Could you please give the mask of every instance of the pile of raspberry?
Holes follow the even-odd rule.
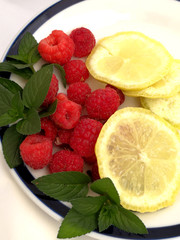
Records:
[[[84,172],[87,168],[93,180],[97,180],[99,177],[97,161],[95,154],[95,145],[101,129],[106,121],[119,107],[123,103],[125,99],[124,95],[122,91],[110,85],[106,85],[104,88],[100,88],[93,91],[87,82],[90,75],[85,64],[85,59],[91,52],[95,45],[96,41],[92,32],[88,28],[81,27],[75,29],[68,35],[60,30],[55,30],[46,38],[41,40],[38,47],[39,53],[46,62],[60,64],[64,68],[67,85],[67,94],[59,92],[59,85],[57,77],[53,74],[48,93],[41,107],[46,108],[57,99],[57,107],[55,112],[49,117],[41,118],[41,130],[39,133],[27,136],[20,146],[20,153],[23,161],[33,169],[39,169],[48,167],[50,173],[66,171],[77,171]]]

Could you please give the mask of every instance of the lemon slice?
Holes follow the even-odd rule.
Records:
[[[99,171],[101,177],[109,177],[114,183],[120,196],[121,203],[125,208],[141,212],[151,212],[170,205],[175,201],[175,197],[179,189],[180,181],[180,137],[178,132],[167,122],[151,112],[150,110],[139,108],[128,107],[118,111],[110,117],[103,127],[99,135],[95,148],[98,163]]]
[[[155,40],[150,38],[143,34],[139,32],[135,32],[120,32],[112,36],[106,37],[99,41],[88,57],[86,61],[86,65],[88,69],[92,76],[96,79],[112,85],[118,88],[125,90],[137,90],[142,89],[151,85],[160,80],[164,76],[168,73],[170,66],[172,62],[172,57],[164,46],[159,42]]]
[[[170,122],[171,124],[180,129],[180,93],[179,93],[174,96],[169,98],[159,98],[155,99],[145,98],[140,98],[142,106],[145,108],[149,109],[156,114]]]
[[[167,75],[162,78],[162,79],[151,86],[141,90],[137,91],[124,91],[124,94],[128,96],[132,96],[136,97],[140,96],[150,98],[160,98],[171,97],[180,91],[180,60],[177,60],[177,59],[173,61],[169,71]]]

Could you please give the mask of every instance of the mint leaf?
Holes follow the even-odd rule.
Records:
[[[60,227],[57,237],[60,238],[70,238],[83,235],[92,231],[96,229],[97,227],[97,216],[96,214],[88,215],[86,216],[81,214],[74,209],[70,209],[68,213],[65,217]]]
[[[29,110],[28,111],[25,115],[24,119],[20,120],[16,125],[16,130],[20,133],[25,135],[29,135],[37,133],[41,131],[41,125],[40,118],[37,111],[33,108]]]
[[[13,99],[14,94],[11,92],[6,88],[1,85],[0,86],[0,114],[3,114],[7,112],[11,107],[12,97]]]
[[[105,230],[110,226],[113,225],[114,219],[115,214],[116,216],[116,211],[118,211],[117,207],[115,206],[117,205],[108,204],[110,205],[104,205],[101,210],[99,215],[98,222],[99,232],[101,232]]]
[[[98,212],[101,208],[106,200],[106,197],[104,196],[100,196],[94,197],[88,196],[88,197],[73,199],[71,202],[74,209],[83,215],[90,215]]]
[[[28,56],[28,62],[29,64],[33,64],[37,62],[41,57],[38,50],[38,45],[35,46],[29,51]]]
[[[82,173],[73,171],[75,172],[63,172],[55,173],[41,177],[32,181],[37,187],[38,189],[47,195],[61,201],[71,201],[72,199],[86,196],[86,195],[88,191],[88,184],[91,180],[88,176]]]
[[[141,220],[134,214],[130,211],[120,206],[116,206],[117,211],[115,213],[113,220],[113,225],[127,232],[138,234],[148,234],[148,232],[145,226]]]
[[[27,59],[28,59],[28,54],[32,49],[38,45],[37,41],[36,40],[31,33],[27,32],[26,32],[22,39],[21,39],[18,50],[18,55],[24,56],[25,57],[26,55]],[[26,61],[28,64],[28,60]]]
[[[8,112],[9,114],[10,115],[14,117],[21,118],[23,118],[24,114],[23,115],[24,107],[21,97],[21,96],[19,92],[18,92],[13,96],[11,104],[11,107]]]
[[[0,76],[0,85],[1,85],[12,93],[14,93],[14,94],[18,92],[21,92],[22,90],[22,88],[15,82],[11,80],[5,78],[1,78]]]
[[[1,115],[0,116],[0,127],[9,125],[9,124],[13,123],[19,119],[17,116],[13,116],[11,115],[7,112],[8,113],[5,113]]]
[[[119,195],[113,183],[110,178],[105,178],[97,180],[91,184],[90,188],[95,192],[99,194],[107,196],[111,201],[119,205],[120,203]]]
[[[47,94],[50,84],[53,72],[53,65],[49,65],[47,66],[42,68],[38,71],[35,73],[34,73],[25,86],[23,92],[23,102],[26,107],[31,108],[39,108],[40,106],[43,102]]]
[[[5,131],[2,142],[2,145],[3,153],[7,163],[11,169],[12,168],[17,167],[18,165],[22,163],[22,158],[21,160],[20,154],[19,147],[24,138],[25,137],[16,131],[16,126],[14,125],[10,127]]]
[[[56,100],[51,104],[45,109],[44,109],[41,111],[39,113],[40,118],[47,117],[53,114],[56,110],[57,104],[57,100]]]
[[[32,76],[33,72],[30,68],[19,69],[14,66],[13,65],[12,63],[8,62],[3,62],[1,63],[0,64],[0,72],[8,72],[13,73],[19,76],[20,76],[25,79],[29,79]]]
[[[54,64],[55,67],[60,71],[62,83],[63,83],[64,88],[66,88],[66,83],[65,72],[64,68],[60,65],[58,64]]]

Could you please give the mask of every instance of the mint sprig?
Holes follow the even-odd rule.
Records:
[[[83,235],[97,229],[101,232],[105,230],[112,225],[124,231],[137,234],[147,234],[148,232],[145,226],[141,220],[134,214],[130,211],[125,209],[121,206],[119,196],[117,191],[113,183],[110,178],[106,178],[100,179],[90,184],[90,180],[87,175],[79,172],[60,172],[44,176],[37,179],[33,180],[33,184],[35,184],[39,190],[49,196],[61,201],[68,201],[72,204],[72,208],[70,209],[68,213],[65,217],[60,227],[57,237],[60,238],[70,238]],[[89,188],[97,195],[95,196],[88,196]]]

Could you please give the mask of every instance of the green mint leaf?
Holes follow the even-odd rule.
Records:
[[[19,70],[31,67],[31,64],[27,64],[17,63],[11,63],[12,65],[13,66],[17,68]]]
[[[70,209],[68,213],[65,217],[60,227],[57,238],[70,238],[80,236],[90,232],[96,229],[97,227],[97,216],[96,214],[88,215],[86,216],[81,214],[74,209]]]
[[[141,220],[134,214],[130,211],[120,206],[116,206],[117,210],[115,213],[113,220],[113,225],[120,229],[121,229],[127,232],[138,234],[148,234],[148,232],[145,226]]]
[[[21,97],[21,96],[19,92],[18,92],[13,96],[11,104],[11,109],[8,111],[9,115],[19,118],[23,118],[24,114],[23,115],[24,107]]]
[[[68,172],[63,172],[55,173],[41,177],[32,181],[37,187],[38,189],[47,195],[61,201],[69,201],[75,198],[85,197],[88,192],[88,183],[91,181],[89,177],[83,173],[72,171]]]
[[[27,56],[27,60],[28,58],[28,54],[34,47],[38,45],[37,41],[36,40],[30,32],[26,32],[22,39],[21,39],[18,50],[18,55],[25,56]]]
[[[10,168],[12,168],[16,167],[22,163],[22,158],[21,160],[20,154],[19,147],[24,138],[25,137],[16,131],[16,127],[17,126],[13,125],[12,126],[8,128],[5,132],[3,137],[2,144],[3,153],[7,163],[8,164]]]
[[[113,225],[113,220],[115,215],[118,210],[116,206],[117,205],[107,204],[109,205],[104,205],[101,210],[99,215],[98,222],[99,232],[101,232],[105,230],[112,225]]]
[[[45,109],[44,109],[41,111],[39,113],[40,118],[47,117],[53,114],[56,110],[57,104],[57,100],[56,100],[51,104]]]
[[[1,85],[8,90],[14,94],[18,92],[21,92],[22,90],[22,88],[15,82],[11,80],[5,78],[1,78],[0,76],[0,85]]]
[[[41,57],[38,50],[38,45],[35,46],[29,51],[28,56],[28,62],[29,64],[33,64],[37,62]]]
[[[35,73],[34,73],[25,86],[23,92],[23,102],[26,107],[31,108],[39,108],[40,106],[43,102],[47,94],[50,84],[53,72],[53,65],[49,65],[47,66],[42,68],[38,71]]]
[[[11,107],[12,97],[13,99],[14,94],[8,90],[8,89],[1,85],[0,86],[0,115],[6,113]]]
[[[8,72],[13,73],[19,76],[20,76],[25,79],[29,79],[32,76],[33,72],[30,68],[19,69],[14,66],[13,65],[11,62],[4,62],[0,63],[0,72]]]
[[[41,125],[40,118],[37,111],[36,110],[32,108],[33,109],[27,110],[29,111],[25,114],[24,119],[20,120],[16,125],[16,130],[20,133],[25,135],[29,135],[37,133],[41,131]]]
[[[16,64],[19,64],[26,65],[27,60],[27,56],[21,55],[8,55],[7,57],[8,63],[9,61],[12,65]],[[13,60],[17,60],[18,61],[13,61]]]
[[[66,83],[65,72],[64,68],[60,65],[58,64],[54,64],[54,65],[59,71],[61,75],[61,80],[63,84],[64,88],[66,88]]]
[[[97,180],[91,184],[90,188],[95,192],[99,194],[107,196],[110,200],[117,204],[121,204],[120,203],[119,195],[113,183],[110,178],[105,178]]]
[[[90,215],[98,212],[101,208],[106,200],[106,197],[104,196],[100,196],[94,197],[88,196],[88,197],[73,199],[71,202],[74,209],[83,215]]]
[[[1,115],[0,116],[0,127],[9,125],[9,124],[13,123],[19,119],[19,117],[15,116],[14,117],[11,113],[11,116],[8,112],[6,113],[5,113]]]

